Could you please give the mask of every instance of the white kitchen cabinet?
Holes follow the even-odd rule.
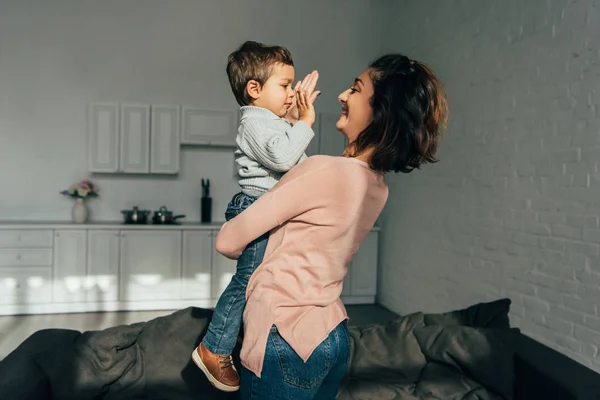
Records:
[[[124,301],[172,300],[180,298],[182,231],[152,230],[122,230],[120,240],[120,293],[119,300]]]
[[[57,303],[72,302],[82,302],[86,300],[86,291],[85,287],[86,275],[86,264],[87,230],[56,230],[54,243],[53,282],[53,302]]]
[[[212,296],[211,287],[212,285],[211,278],[213,231],[183,231],[182,270],[182,299],[210,299]]]
[[[34,228],[29,224],[0,224],[0,315],[131,310],[173,310],[190,306],[213,307],[235,273],[237,261],[228,259],[215,251],[215,238],[220,226],[209,227],[189,225],[156,227],[152,225],[131,227],[120,224],[40,224]],[[342,292],[342,300],[347,304],[371,304],[375,301],[377,285],[377,271],[378,233],[376,229],[369,233],[350,263]]]
[[[232,260],[227,258],[216,251],[214,239],[211,246],[212,250],[212,272],[211,276],[212,280],[212,299],[218,299],[230,282],[232,277],[235,273],[236,270],[237,260]],[[213,236],[213,239],[216,238],[217,230]]]
[[[176,174],[179,172],[180,138],[180,118],[179,107],[171,106],[152,106],[151,124],[150,157],[150,173],[155,174]]]
[[[0,305],[39,304],[47,304],[52,302],[52,270],[47,267],[19,267],[17,268],[0,268]],[[18,310],[12,314],[19,313]]]
[[[0,248],[51,248],[53,244],[53,231],[49,229],[39,230],[24,230],[0,230]]]
[[[378,232],[369,232],[349,265],[350,296],[375,296],[377,291],[378,239]]]
[[[88,115],[88,168],[90,172],[105,173],[114,173],[119,171],[119,107],[118,103],[102,102],[94,102],[89,104]]]
[[[186,145],[220,146],[233,147],[237,146],[235,140],[237,135],[238,117],[238,113],[233,110],[217,110],[188,107],[182,107],[182,119],[181,144]]]
[[[4,249],[0,249],[0,267],[32,266],[52,266],[52,248],[8,248]]]
[[[141,104],[101,102],[94,102],[89,105],[88,118],[89,143],[88,166],[89,172],[96,173],[164,174],[175,174],[179,173],[180,153],[180,114],[178,106],[153,106]]]
[[[121,110],[120,139],[120,166],[119,171],[125,173],[137,173],[142,174],[150,172],[150,107],[146,105],[132,104],[121,104]]]
[[[86,286],[86,301],[91,302],[100,303],[118,300],[119,276],[119,257],[120,239],[118,230],[89,230],[87,237],[87,263]]]

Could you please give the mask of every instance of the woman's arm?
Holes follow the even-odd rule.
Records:
[[[335,172],[328,168],[329,163],[321,167],[315,168],[314,161],[308,159],[291,170],[273,188],[240,214],[223,225],[216,239],[216,250],[227,257],[233,259],[237,259],[248,244],[265,233],[293,218],[311,209],[318,207],[325,202],[325,198],[334,186],[336,180],[332,179]]]

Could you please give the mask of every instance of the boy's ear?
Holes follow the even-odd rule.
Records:
[[[257,100],[260,96],[260,94],[262,87],[258,81],[254,80],[249,80],[246,86],[246,90],[248,94],[253,100]]]

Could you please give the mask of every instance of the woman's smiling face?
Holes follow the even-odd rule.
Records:
[[[368,68],[358,76],[351,87],[339,95],[338,98],[342,105],[342,111],[339,119],[336,124],[336,128],[348,139],[348,144],[353,143],[361,132],[369,126],[373,118],[373,110],[370,103],[370,100],[374,93],[373,83],[370,77],[370,71]]]

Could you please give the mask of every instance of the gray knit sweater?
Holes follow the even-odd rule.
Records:
[[[236,162],[239,167],[237,173],[238,181],[243,193],[253,197],[259,197],[273,187],[286,172],[306,158],[305,150],[314,136],[314,131],[305,123],[299,120],[295,125],[264,108],[252,106],[244,106],[240,108],[241,119],[236,140],[237,148],[234,154]]]

